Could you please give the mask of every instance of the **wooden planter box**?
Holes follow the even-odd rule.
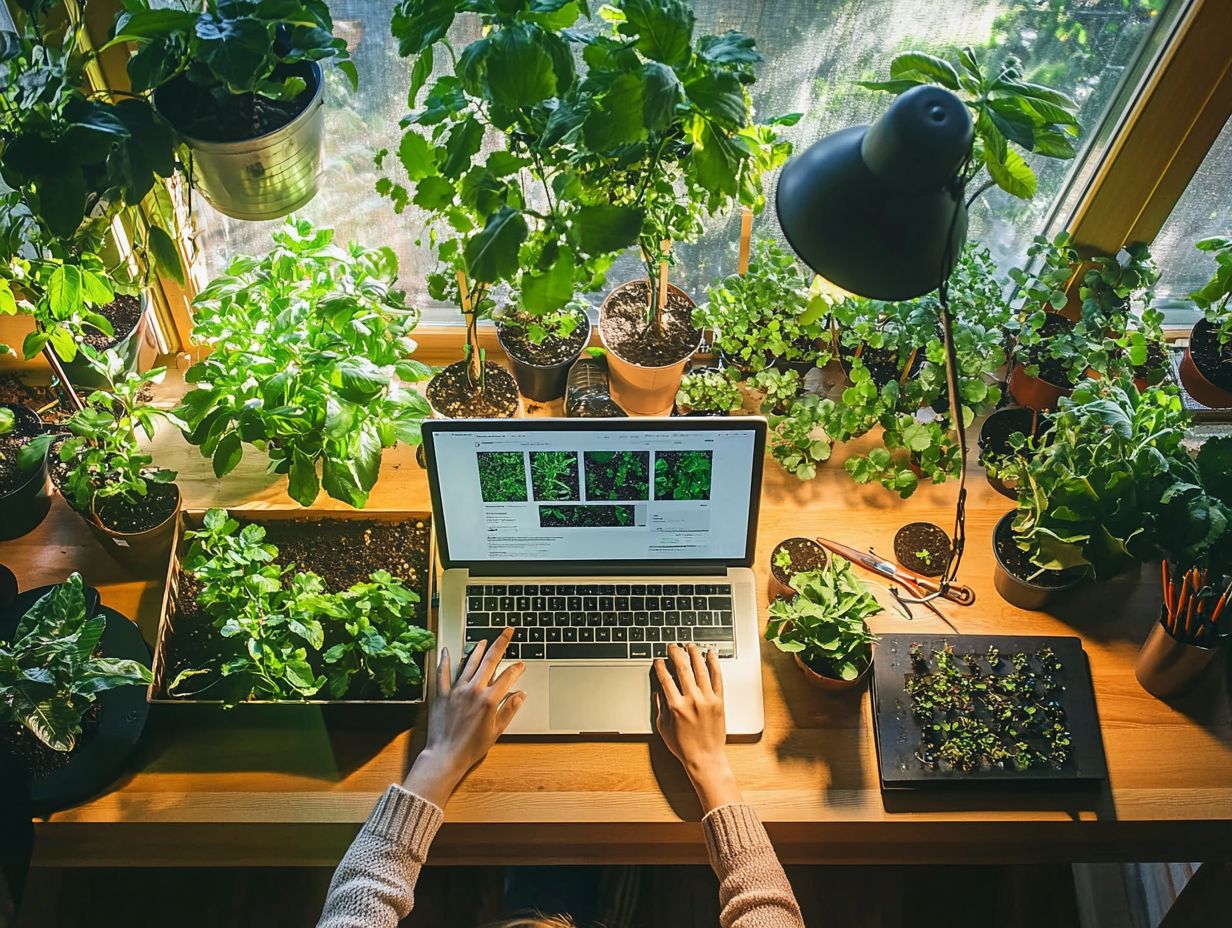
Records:
[[[212,712],[223,706],[222,700],[189,697],[175,698],[166,694],[168,645],[175,633],[176,607],[181,571],[180,563],[187,550],[185,533],[201,527],[206,510],[181,510],[175,528],[170,561],[156,636],[152,669],[153,682],[146,693],[149,703],[161,706],[185,706],[208,707]],[[422,511],[360,510],[320,510],[308,509],[274,510],[230,509],[227,513],[242,524],[251,523],[266,524],[290,521],[305,523],[325,521],[392,522],[424,521],[428,524],[429,546],[427,554],[425,606],[425,626],[435,634],[436,626],[433,604],[436,555],[431,513]],[[351,719],[350,708],[358,709],[364,717],[371,718],[376,707],[388,707],[394,710],[390,717],[411,726],[412,716],[405,708],[423,703],[429,674],[434,666],[433,652],[422,654],[421,668],[424,680],[419,697],[411,699],[366,699],[252,700],[241,703],[236,707],[323,707],[344,719]]]

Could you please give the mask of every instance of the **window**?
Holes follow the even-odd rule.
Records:
[[[971,44],[997,56],[1018,55],[1035,78],[1068,91],[1082,102],[1081,121],[1088,134],[1099,124],[1123,74],[1131,67],[1169,0],[810,0],[693,0],[699,32],[739,29],[753,35],[765,59],[754,92],[758,114],[766,116],[799,111],[806,115],[789,133],[798,148],[845,125],[870,122],[889,102],[888,96],[860,89],[854,81],[886,75],[891,57],[903,51]],[[398,119],[405,114],[409,64],[398,57],[388,28],[389,2],[343,0],[331,4],[340,35],[347,39],[360,72],[361,90],[351,94],[337,73],[328,80],[327,161],[319,195],[302,213],[337,229],[341,237],[394,245],[400,256],[403,282],[411,296],[427,309],[422,277],[432,266],[432,256],[413,245],[422,222],[411,207],[400,218],[374,190],[373,152],[396,144]],[[991,190],[972,209],[971,236],[987,244],[1005,268],[1020,261],[1030,240],[1042,225],[1073,164],[1043,160],[1038,166],[1041,187],[1030,205]],[[717,219],[704,242],[679,247],[672,279],[700,299],[711,280],[735,270],[739,217]],[[195,206],[201,250],[211,276],[237,253],[259,253],[267,247],[270,225],[226,220],[198,198]],[[629,254],[612,269],[608,281],[618,283],[639,274],[640,264]],[[425,313],[429,321],[461,322],[457,312],[445,306]],[[771,208],[757,220],[755,235],[778,231]],[[469,22],[454,24],[454,39],[464,43]],[[842,217],[819,217],[819,221],[842,222]]]

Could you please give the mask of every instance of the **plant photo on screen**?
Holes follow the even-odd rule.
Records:
[[[577,453],[570,451],[538,451],[530,453],[532,483],[535,499],[543,501],[576,501],[581,499]]]
[[[681,451],[655,451],[655,500],[693,501],[709,500],[711,489],[712,465],[712,452],[700,450]]]
[[[482,499],[486,502],[526,502],[528,498],[525,460],[523,452],[478,452],[477,457]]]
[[[649,452],[623,451],[588,451],[583,454],[585,475],[586,499],[593,501],[647,500],[649,496]]]
[[[541,506],[539,511],[540,525],[545,528],[588,528],[633,527],[636,523],[635,508],[630,505],[566,505],[562,506]]]

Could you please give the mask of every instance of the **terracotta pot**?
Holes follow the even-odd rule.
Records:
[[[828,560],[829,555],[826,549],[810,538],[802,536],[793,536],[778,543],[771,553],[768,590],[771,600],[779,598],[790,599],[798,593],[793,587],[779,579],[775,574],[774,557],[787,542],[794,541],[803,541],[816,548],[821,552],[821,559],[820,566],[824,567]]]
[[[1020,405],[1036,411],[1055,410],[1061,397],[1066,396],[1072,391],[1072,387],[1060,387],[1040,378],[1029,376],[1022,364],[1015,364],[1010,373],[1008,384],[1010,392],[1016,402]]]
[[[1232,393],[1219,387],[1212,382],[1201,372],[1192,356],[1191,348],[1187,345],[1179,369],[1180,380],[1185,389],[1196,401],[1210,408],[1232,408]],[[1201,319],[1193,328],[1190,338],[1191,346],[1195,339],[1211,337],[1209,323]]]
[[[99,521],[96,513],[92,512],[87,523],[116,561],[136,572],[142,572],[152,567],[165,568],[169,556],[175,526],[182,503],[182,498],[178,486],[174,485],[176,490],[176,502],[174,510],[157,526],[138,532],[121,532],[108,528]]]
[[[603,320],[610,300],[624,288],[643,285],[642,279],[618,286],[605,299],[600,311],[599,337],[606,352],[611,380],[612,399],[629,414],[647,416],[669,416],[673,410],[675,397],[692,352],[676,362],[656,367],[644,367],[621,358],[606,341]],[[675,285],[668,284],[669,291],[693,303],[692,299]],[[702,341],[699,332],[698,347]]]
[[[1171,636],[1160,621],[1155,623],[1143,644],[1135,664],[1135,677],[1145,690],[1158,698],[1163,699],[1181,695],[1193,687],[1218,652],[1218,647],[1209,648],[1179,641]]]
[[[864,668],[854,680],[848,681],[826,676],[818,673],[808,666],[797,653],[793,655],[796,663],[810,683],[818,689],[833,693],[845,692],[857,689],[864,685],[871,669],[874,657],[872,648],[870,645],[868,660]]]

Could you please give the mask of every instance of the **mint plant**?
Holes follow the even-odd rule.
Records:
[[[82,733],[83,718],[101,693],[126,685],[148,685],[153,681],[150,669],[138,661],[108,657],[99,653],[99,645],[106,626],[106,615],[89,616],[81,574],[73,573],[63,582],[53,587],[21,616],[11,641],[0,641],[0,725],[20,725],[52,751],[71,752]]]
[[[795,655],[817,673],[840,680],[853,681],[867,668],[871,655],[871,644],[877,640],[869,631],[865,620],[881,611],[880,605],[864,583],[855,576],[849,561],[833,555],[822,569],[792,574],[791,584],[798,594],[790,599],[777,598],[770,604],[765,638],[781,651]]]
[[[428,403],[409,384],[428,379],[432,369],[410,357],[417,346],[411,335],[421,317],[396,287],[398,261],[391,248],[367,249],[353,243],[344,249],[335,244],[333,230],[317,228],[305,220],[290,220],[273,234],[274,247],[263,257],[236,257],[225,273],[202,290],[194,302],[194,337],[213,351],[187,371],[186,380],[195,385],[178,408],[188,440],[212,459],[215,475],[222,478],[241,462],[244,443],[258,448],[268,457],[270,472],[288,475],[288,492],[300,505],[311,505],[323,488],[330,497],[362,508],[378,478],[382,452],[399,441],[418,445],[422,420],[430,415]]]
[[[742,395],[735,379],[736,371],[730,367],[725,371],[708,368],[684,374],[676,398],[676,405],[683,412],[696,412],[726,414],[738,409],[742,404]]]
[[[829,301],[813,285],[812,277],[804,271],[794,257],[768,238],[757,241],[746,274],[731,275],[709,290],[709,301],[694,310],[693,325],[714,329],[714,348],[721,352],[727,362],[756,373],[772,363],[805,363],[823,367],[830,359],[828,317]]]

